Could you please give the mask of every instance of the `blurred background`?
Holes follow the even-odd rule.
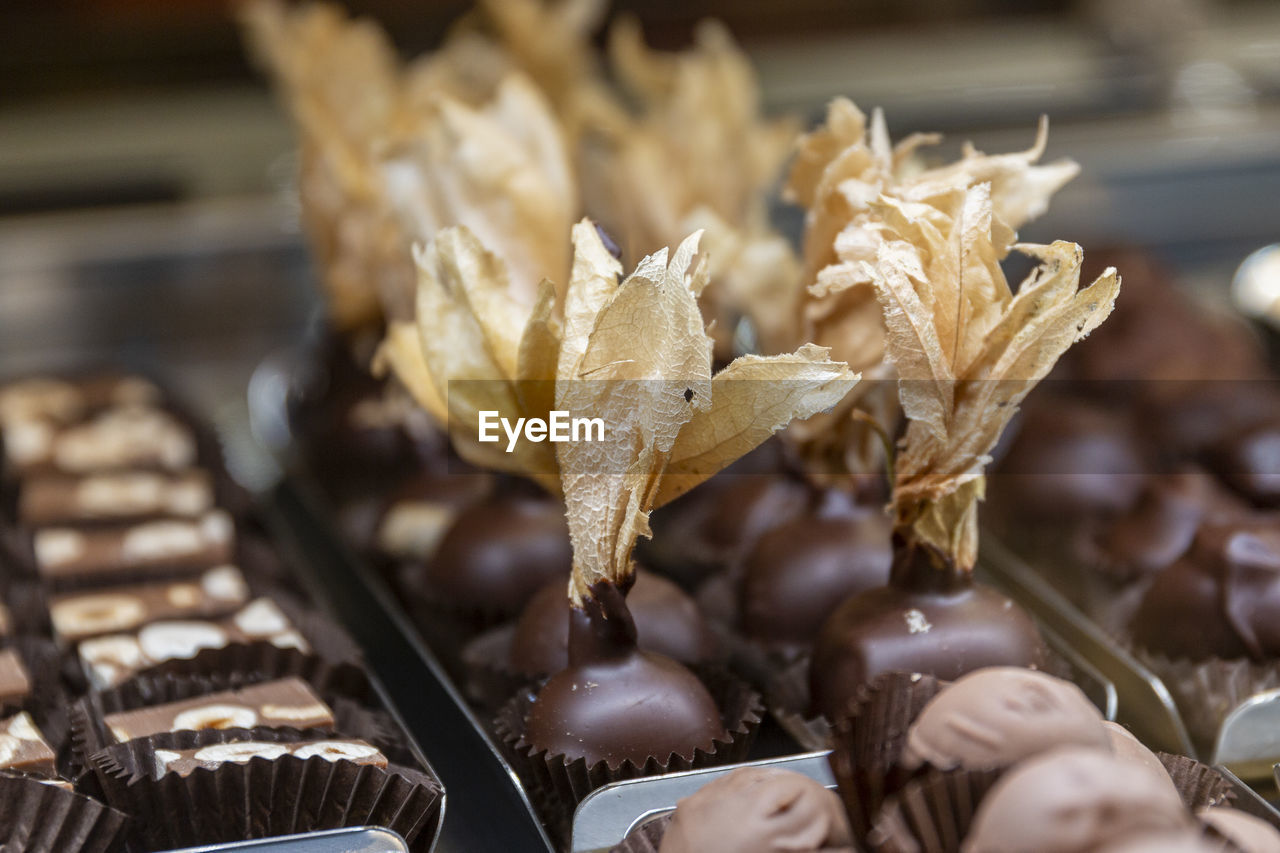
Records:
[[[174,372],[189,395],[228,423],[240,418],[248,375],[265,354],[302,334],[316,308],[291,188],[293,139],[285,115],[248,62],[225,0],[5,0],[0,22],[0,371],[8,374],[99,357]],[[1254,0],[618,0],[612,10],[637,15],[651,44],[668,49],[686,46],[696,21],[712,15],[725,21],[757,65],[767,109],[817,119],[830,96],[846,93],[865,109],[884,106],[894,138],[919,129],[946,132],[945,155],[969,138],[985,151],[1017,151],[1030,145],[1039,114],[1052,117],[1049,158],[1069,154],[1083,165],[1083,174],[1058,196],[1049,215],[1023,232],[1030,239],[1070,238],[1092,249],[1125,245],[1145,249],[1174,267],[1181,282],[1209,301],[1224,301],[1233,272],[1249,252],[1280,239],[1280,1]],[[469,4],[443,0],[362,0],[345,5],[380,20],[406,55],[432,48]],[[780,219],[798,230],[796,214],[780,209]]]

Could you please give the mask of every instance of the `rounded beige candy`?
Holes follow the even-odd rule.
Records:
[[[742,768],[707,784],[694,794],[679,801],[674,816],[663,837],[659,853],[701,853],[715,850],[734,851],[738,853],[802,853],[806,851],[837,853],[854,851],[849,827],[841,804],[836,795],[809,777],[789,771],[770,768]]]
[[[243,742],[210,745],[199,750],[193,756],[195,760],[208,763],[223,762],[246,763],[256,757],[273,760],[290,752],[287,745],[276,743],[247,741]]]
[[[1202,832],[1189,830],[1179,832],[1167,833],[1156,833],[1121,839],[1113,844],[1108,844],[1098,848],[1097,853],[1225,853],[1223,844],[1210,839]]]
[[[1197,812],[1197,817],[1204,823],[1212,827],[1222,836],[1247,853],[1280,853],[1280,831],[1262,819],[1237,809],[1226,807],[1207,807]]]
[[[1074,746],[1057,748],[1029,759],[1004,774],[982,801],[962,849],[963,853],[1013,853],[1030,850],[1039,853],[1091,853],[1106,844],[1155,833],[1177,833],[1193,829],[1192,818],[1175,790],[1141,766],[1096,749]]]
[[[378,753],[377,748],[370,745],[338,741],[321,741],[301,746],[293,750],[292,754],[298,758],[305,759],[318,756],[330,761],[336,761],[345,759],[352,760],[374,756]]]
[[[1113,752],[1117,758],[1137,764],[1150,770],[1155,777],[1174,787],[1167,770],[1157,755],[1143,744],[1121,724],[1105,720],[1104,725],[1111,743]]]
[[[1074,684],[1036,671],[1015,667],[994,667],[977,670],[960,678],[929,701],[909,730],[901,762],[909,770],[927,763],[941,769],[988,769],[1009,766],[1032,755],[1063,745],[1089,746],[1110,752],[1111,746],[1101,713]]]
[[[172,730],[194,730],[240,728],[251,728],[257,721],[258,717],[255,711],[245,706],[222,704],[216,704],[181,712],[173,719]]]

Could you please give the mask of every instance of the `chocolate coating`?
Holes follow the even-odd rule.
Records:
[[[1252,503],[1261,507],[1274,507],[1280,504],[1280,421],[1271,421],[1241,431],[1219,442],[1210,454],[1211,463],[1216,473],[1233,489]]]
[[[1120,759],[1134,763],[1147,769],[1157,778],[1166,782],[1172,787],[1173,783],[1167,771],[1157,755],[1144,745],[1121,724],[1104,720],[1103,725],[1107,732],[1113,754]]]
[[[803,516],[780,525],[761,536],[747,554],[739,591],[739,624],[745,634],[762,642],[796,646],[810,645],[825,620],[840,603],[853,594],[887,584],[892,558],[890,521],[881,513],[865,512],[852,518]]]
[[[679,801],[675,813],[662,838],[659,853],[700,853],[704,851],[723,850],[738,853],[852,853],[854,848],[848,823],[837,795],[809,777],[794,772],[773,768],[746,766],[706,784],[694,794]]]
[[[1223,845],[1198,830],[1182,830],[1182,831],[1154,833],[1124,838],[1114,843],[1110,843],[1098,848],[1096,853],[1224,853]]]
[[[1016,603],[989,587],[974,583],[968,573],[958,572],[943,556],[924,546],[896,542],[891,584],[854,595],[838,607],[824,624],[816,642],[810,667],[812,710],[834,721],[844,714],[859,688],[880,674],[895,670],[929,674],[952,681],[975,669],[992,666],[1042,667],[1046,654],[1043,641],[1030,617]]]
[[[1111,843],[1155,833],[1173,833],[1192,829],[1191,817],[1173,787],[1159,784],[1145,769],[1100,750],[1068,746],[1026,760],[1004,775],[983,799],[962,849],[966,853],[1009,853],[1013,851],[1039,851],[1043,853],[1088,853]]]
[[[1280,832],[1268,822],[1240,810],[1223,806],[1200,809],[1196,814],[1201,821],[1214,829],[1221,835],[1247,853],[1280,853]]]
[[[1097,516],[1125,510],[1133,503],[1143,482],[1145,466],[1139,444],[1125,423],[1108,411],[1083,402],[1053,399],[1025,410],[1015,440],[987,486],[993,500],[1017,515],[1056,519]]]
[[[1280,655],[1280,523],[1256,520],[1202,526],[1189,552],[1154,578],[1130,624],[1134,641],[1144,648],[1170,657],[1200,660],[1208,657],[1269,659]]]
[[[966,674],[929,701],[910,728],[900,763],[911,771],[925,764],[946,770],[958,768],[977,770],[1005,767],[1052,748],[1071,744],[1111,751],[1110,740],[1099,711],[1076,685],[1049,675],[1018,667],[990,667]]]
[[[434,558],[425,565],[421,580],[431,596],[457,607],[482,609],[515,616],[543,584],[568,575],[573,558],[562,504],[552,499],[506,491],[473,504],[460,512],[439,543]]]
[[[636,624],[638,646],[641,650],[655,652],[685,663],[704,663],[713,659],[717,651],[717,642],[695,601],[672,582],[644,570],[635,573],[635,583],[627,595],[627,606]],[[567,580],[562,578],[545,585],[530,601],[518,620],[512,641],[509,662],[514,671],[535,677],[542,677],[560,671],[568,665],[569,622],[571,618],[586,619],[585,612],[570,607],[567,595]]]
[[[581,758],[590,765],[603,761],[616,768],[628,760],[640,767],[651,757],[665,763],[673,753],[692,760],[696,749],[712,750],[716,740],[728,737],[720,713],[709,692],[693,673],[670,658],[636,649],[636,627],[627,609],[622,591],[609,584],[596,584],[584,605],[586,618],[571,621],[569,654],[570,666],[553,676],[540,690],[526,718],[525,740],[538,750],[564,755],[569,762]]]

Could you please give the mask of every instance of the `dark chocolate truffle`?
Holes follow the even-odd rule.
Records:
[[[396,559],[426,560],[432,557],[441,540],[460,511],[469,505],[482,499],[492,486],[492,478],[481,472],[442,473],[421,469],[401,483],[387,502],[378,522],[375,544],[380,553]]]
[[[1144,480],[1144,459],[1135,437],[1124,421],[1104,409],[1083,402],[1052,397],[1024,410],[1015,440],[994,475],[989,478],[988,489],[994,503],[1012,515],[1050,519],[1094,517],[1123,511],[1132,505]]]
[[[1037,851],[1041,853],[1089,853],[1114,842],[1155,833],[1173,833],[1193,829],[1191,817],[1173,787],[1160,783],[1143,768],[1104,751],[1078,747],[1064,747],[1033,757],[1006,773],[984,797],[962,849],[966,853],[1010,853],[1014,851]]]
[[[595,584],[584,602],[585,618],[571,621],[569,666],[555,675],[540,689],[526,719],[525,742],[552,755],[563,754],[568,762],[583,758],[589,766],[603,760],[615,769],[628,760],[640,767],[652,756],[665,764],[673,754],[692,760],[697,749],[711,751],[727,734],[718,709],[708,690],[691,671],[668,657],[636,649],[636,631],[622,591],[608,583]]]
[[[923,545],[896,542],[891,581],[887,586],[860,593],[843,602],[824,624],[815,645],[810,670],[812,711],[835,721],[845,713],[861,686],[887,671],[919,672],[950,681],[976,669],[992,666],[1042,667],[1046,653],[1042,638],[1028,614],[1011,600],[991,588],[975,583],[968,573],[957,571],[944,556]]]
[[[644,570],[635,573],[635,583],[627,595],[627,605],[635,622],[639,648],[667,656],[684,663],[706,663],[716,656],[717,642],[694,600],[672,582]],[[517,623],[511,645],[509,661],[512,669],[525,675],[540,677],[558,672],[568,664],[569,619],[586,619],[585,613],[570,607],[567,595],[567,578],[546,584],[531,600]]]
[[[745,559],[739,594],[739,624],[748,637],[767,643],[794,646],[810,645],[829,614],[850,595],[887,584],[892,561],[891,526],[884,514],[865,511],[860,516],[825,518],[806,516],[781,524],[759,538]]]
[[[473,504],[460,512],[440,542],[433,558],[424,565],[423,584],[431,597],[462,609],[476,608],[515,616],[535,592],[549,581],[567,576],[572,564],[572,552],[562,503],[549,498],[505,491]]]
[[[910,729],[900,763],[911,771],[927,763],[939,769],[985,770],[1006,767],[1031,756],[1059,746],[1076,745],[1111,751],[1110,740],[1101,714],[1075,684],[1036,671],[1014,667],[991,667],[971,672],[944,689],[926,704]]]
[[[1272,824],[1240,810],[1222,806],[1203,808],[1196,813],[1197,817],[1245,853],[1280,853],[1280,833]]]
[[[735,853],[853,853],[853,844],[847,819],[837,795],[806,775],[776,768],[744,767],[709,782],[692,795],[679,800],[676,811],[662,838],[659,853],[701,853],[714,850],[731,851]]]
[[[1253,504],[1262,507],[1274,507],[1280,504],[1280,421],[1271,421],[1241,431],[1219,442],[1211,452],[1211,462],[1216,473],[1233,489]]]
[[[1189,552],[1155,577],[1130,624],[1136,644],[1169,657],[1201,660],[1209,657],[1267,659],[1280,655],[1280,522],[1256,520],[1202,526]]]

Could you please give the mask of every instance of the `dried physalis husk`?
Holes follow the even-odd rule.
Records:
[[[556,390],[556,408],[575,416],[599,417],[605,425],[603,441],[560,443],[558,449],[560,475],[575,556],[570,598],[579,607],[590,586],[602,580],[622,584],[632,571],[630,556],[636,537],[649,534],[648,512],[725,467],[795,417],[804,417],[837,403],[857,379],[844,365],[829,361],[823,348],[806,346],[787,356],[741,358],[713,378],[711,340],[704,327],[697,299],[707,281],[707,266],[702,262],[690,273],[700,234],[686,239],[669,259],[665,249],[645,258],[631,275],[618,284],[616,263],[586,224],[575,229],[575,271],[565,299],[565,319]]]
[[[377,325],[381,317],[380,291],[397,292],[412,284],[413,274],[408,241],[392,217],[384,199],[376,154],[399,110],[400,88],[396,56],[384,33],[369,21],[348,19],[336,6],[316,4],[287,8],[275,0],[255,0],[242,7],[242,19],[254,53],[271,74],[299,129],[301,152],[300,189],[303,219],[320,267],[331,320],[340,331]]]
[[[995,215],[991,184],[981,183],[966,189],[953,189],[926,204],[884,197],[871,206],[880,220],[883,237],[876,264],[866,268],[884,312],[888,356],[898,375],[899,398],[909,424],[896,461],[891,507],[899,534],[937,547],[963,569],[971,569],[977,556],[977,506],[983,495],[983,470],[1000,435],[1026,395],[1073,343],[1085,337],[1110,314],[1121,282],[1112,268],[1086,287],[1079,288],[1082,249],[1071,242],[1013,247],[1039,262],[1014,295],[999,265],[1010,232]]]

